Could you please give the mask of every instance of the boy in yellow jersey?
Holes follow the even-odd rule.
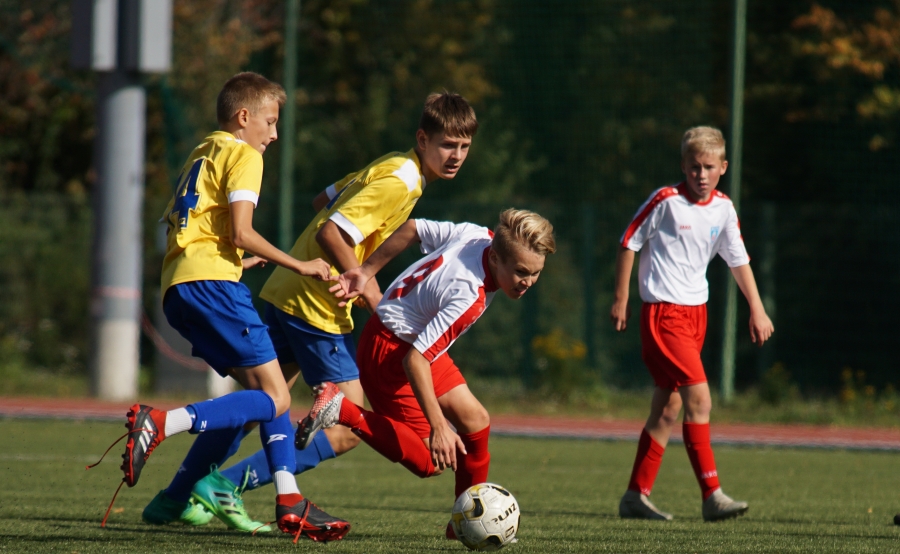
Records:
[[[259,197],[263,167],[262,153],[277,137],[276,122],[286,98],[282,87],[255,73],[240,73],[226,82],[216,101],[220,130],[208,135],[189,157],[180,175],[178,187],[162,218],[168,223],[167,248],[162,271],[163,309],[170,324],[192,343],[193,354],[202,358],[220,374],[233,376],[245,390],[167,412],[136,404],[127,415],[128,439],[122,467],[127,486],[134,486],[149,455],[163,439],[180,432],[201,433],[169,487],[160,493],[143,512],[144,521],[157,524],[179,521],[192,524],[206,523],[210,516],[198,505],[189,503],[195,482],[209,474],[211,464],[221,463],[247,423],[258,422],[265,453],[276,484],[276,518],[280,529],[298,536],[303,533],[318,541],[340,538],[350,529],[347,522],[330,517],[301,496],[294,477],[294,449],[289,438],[292,428],[289,416],[290,394],[266,328],[253,305],[248,288],[239,282],[243,269],[271,261],[302,280],[325,279],[329,274],[328,264],[317,258],[295,258],[275,248],[252,228],[252,216]],[[228,512],[217,505],[205,507],[232,526],[240,522],[244,531],[271,530],[261,524],[250,521],[238,499]],[[255,256],[243,259],[244,251]]]
[[[292,247],[291,255],[300,259],[323,258],[330,261],[332,274],[336,275],[358,267],[407,219],[428,182],[454,178],[465,160],[478,126],[474,111],[461,95],[444,92],[427,97],[416,135],[416,146],[408,152],[392,152],[329,186],[312,202],[319,212]],[[329,283],[300,278],[289,271],[277,268],[259,295],[268,302],[265,315],[278,358],[289,384],[293,383],[301,372],[306,383],[313,388],[327,381],[335,383],[350,401],[362,406],[364,400],[351,332],[354,327],[349,305],[339,307],[339,300],[329,292]],[[317,434],[306,449],[296,451],[297,473],[311,469],[322,461],[347,452],[359,444],[360,439],[347,428],[338,426]],[[248,488],[256,488],[272,481],[262,451],[220,473],[216,472],[194,487],[197,496],[212,497],[216,490],[205,486],[219,476],[227,478],[226,487],[242,481],[242,476],[249,472]],[[381,299],[380,289],[374,279],[368,283],[359,304],[372,312]]]

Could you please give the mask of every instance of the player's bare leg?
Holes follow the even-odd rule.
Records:
[[[290,393],[277,360],[273,360],[258,366],[238,368],[231,368],[228,373],[244,388],[250,390],[260,390],[268,394],[275,404],[276,417],[288,411],[290,404]]]
[[[677,422],[683,403],[681,394],[677,391],[655,387],[651,405],[651,412],[645,424],[645,428],[652,438],[665,449],[674,426]]]
[[[734,500],[724,494],[719,485],[718,475],[710,442],[709,424],[711,405],[711,396],[707,382],[680,388],[685,411],[683,428],[684,442],[704,499],[702,511],[704,520],[715,521],[741,516],[748,510],[748,503]]]
[[[467,385],[459,385],[438,398],[438,402],[445,416],[454,426],[459,434],[466,434],[478,432],[490,426],[490,417],[487,411],[480,402],[471,392]]]
[[[712,405],[710,392],[708,383],[700,383],[702,384],[684,386],[679,388],[679,392],[683,402],[685,423],[708,424],[710,420],[710,413]]]
[[[657,508],[649,499],[650,491],[653,484],[667,444],[682,407],[682,397],[677,391],[656,387],[651,402],[651,412],[647,420],[639,442],[637,455],[628,489],[620,500],[619,509],[620,517],[666,521],[673,519],[672,515]]]

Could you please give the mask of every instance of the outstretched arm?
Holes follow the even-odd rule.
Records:
[[[359,262],[355,254],[353,241],[347,233],[333,222],[328,220],[320,229],[316,235],[316,240],[338,271],[342,273],[359,268]],[[373,279],[367,283],[360,296],[361,300],[357,302],[358,306],[367,309],[371,314],[382,298],[381,292],[377,282]],[[341,302],[339,307],[346,306],[346,302]]]
[[[381,244],[363,264],[357,268],[346,271],[332,280],[337,280],[338,284],[329,289],[336,297],[345,299],[338,306],[343,306],[351,299],[361,294],[366,287],[367,282],[390,261],[411,245],[420,241],[415,221],[408,220],[395,230],[385,242]]]
[[[631,316],[630,308],[628,304],[629,294],[629,284],[635,256],[634,251],[620,246],[616,261],[614,300],[610,313],[610,317],[616,331],[624,331],[627,326],[627,321]]]
[[[320,280],[326,280],[330,275],[330,268],[324,260],[318,259],[307,261],[301,261],[280,250],[270,243],[253,228],[252,221],[255,206],[252,202],[245,200],[233,202],[229,205],[230,209],[232,226],[231,239],[233,244],[238,248],[245,250],[258,257],[291,270],[301,275],[314,277]]]
[[[433,462],[437,468],[442,470],[451,467],[455,472],[457,468],[456,452],[458,448],[462,453],[466,453],[465,447],[459,437],[450,427],[443,414],[434,391],[430,362],[415,348],[411,348],[403,361],[404,368],[415,396],[431,427],[430,440],[430,448]]]
[[[766,312],[758,291],[754,276],[749,264],[730,268],[736,282],[749,303],[751,315],[749,324],[751,340],[761,347],[765,341],[769,339],[774,331],[774,326]]]

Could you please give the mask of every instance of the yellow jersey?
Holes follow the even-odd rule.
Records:
[[[167,224],[167,247],[162,269],[161,286],[163,296],[170,286],[181,283],[202,280],[216,280],[239,281],[241,277],[243,250],[235,247],[231,241],[231,223],[230,202],[245,200],[258,204],[263,168],[262,155],[254,148],[225,131],[216,131],[207,136],[191,153],[180,174],[176,191],[162,218]]]
[[[361,263],[369,256],[406,220],[425,187],[425,181],[417,154],[414,149],[405,153],[393,152],[378,159],[362,170],[348,175],[327,188],[329,203],[321,210],[296,241],[290,252],[291,256],[303,260],[328,257],[315,239],[320,228],[330,219],[353,239],[356,258]],[[334,284],[303,277],[278,266],[267,281],[259,296],[285,312],[301,319],[315,327],[329,333],[345,334],[353,330],[350,304],[343,309],[337,306],[339,300],[327,289]],[[332,265],[332,274],[338,274],[337,269]]]

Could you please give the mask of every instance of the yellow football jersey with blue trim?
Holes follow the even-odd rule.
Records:
[[[291,256],[303,260],[319,258],[328,259],[315,237],[321,227],[329,220],[333,221],[353,239],[356,258],[361,263],[370,255],[407,219],[425,187],[425,181],[415,149],[405,153],[394,152],[381,157],[362,170],[348,175],[328,188],[330,200],[298,238],[290,252]],[[285,312],[300,318],[313,326],[329,333],[344,334],[352,331],[351,307],[338,308],[338,299],[327,290],[334,283],[317,281],[280,267],[275,269],[259,296]],[[338,274],[337,269],[332,265],[332,274]]]
[[[162,269],[161,286],[163,295],[170,286],[185,282],[203,280],[218,280],[239,281],[242,274],[241,259],[244,253],[231,242],[231,216],[229,201],[248,200],[257,203],[263,171],[262,155],[254,148],[225,131],[216,131],[207,136],[191,153],[180,174],[176,191],[165,212],[162,220],[167,223],[167,247]]]

